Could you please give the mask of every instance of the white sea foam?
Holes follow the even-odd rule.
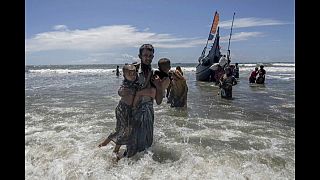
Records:
[[[295,72],[295,67],[283,67],[279,66],[281,67],[264,67],[264,68],[268,74],[269,71],[270,72]],[[250,72],[254,70],[254,67],[240,67],[239,69],[241,74],[241,71],[248,71]]]
[[[181,70],[184,72],[189,72],[196,71],[196,67],[181,67]],[[176,68],[177,67],[172,67],[171,70],[175,70]]]
[[[271,141],[267,138],[255,136],[238,130],[230,129],[205,129],[196,131],[185,127],[181,128],[182,135],[188,137],[200,137],[214,140],[218,140],[228,143],[233,138],[244,138],[248,137],[252,140],[252,144],[266,141],[272,144],[271,148],[257,150],[253,149],[249,150],[238,151],[230,148],[218,151],[213,149],[215,145],[203,147],[185,142],[186,143],[171,142],[167,139],[162,139],[161,142],[155,142],[152,148],[148,150],[146,154],[141,153],[132,158],[128,159],[124,158],[115,165],[112,161],[112,151],[114,147],[113,143],[101,148],[96,148],[97,144],[104,138],[106,132],[93,133],[96,127],[85,124],[75,124],[69,126],[68,131],[62,131],[58,133],[53,131],[42,132],[34,135],[29,139],[37,139],[38,143],[36,147],[26,147],[25,163],[26,165],[26,179],[105,179],[106,176],[109,179],[216,179],[244,179],[248,178],[265,179],[278,177],[292,179],[294,173],[292,173],[293,160],[286,160],[288,169],[276,164],[279,160],[281,164],[284,157],[279,146],[286,142],[275,138]],[[216,122],[238,125],[246,123],[240,121],[220,119]],[[68,123],[60,123],[56,125],[64,126]],[[280,166],[279,170],[272,166]],[[272,162],[273,158],[277,162]],[[74,136],[78,136],[75,140]],[[258,139],[251,139],[254,137]]]
[[[283,100],[285,98],[280,97],[272,96],[269,97],[275,99]]]
[[[242,67],[258,67],[258,64],[240,64],[237,66]]]
[[[25,131],[25,135],[29,135],[34,133],[43,131],[44,129],[40,127],[32,127],[26,126]]]
[[[273,66],[295,66],[295,64],[293,63],[272,63]]]
[[[120,98],[117,94],[117,90],[122,79],[106,76],[88,76],[90,79],[82,78],[68,78],[69,74],[62,74],[57,78],[47,78],[54,72],[50,72],[46,74],[37,73],[30,76],[27,81],[28,87],[38,86],[44,80],[49,81],[46,89],[40,88],[34,91],[27,91],[25,122],[25,179],[151,179],[294,179],[295,174],[294,145],[294,137],[295,127],[287,124],[281,125],[284,121],[281,115],[285,117],[294,116],[291,112],[294,107],[294,96],[291,89],[282,83],[276,84],[266,84],[265,88],[258,89],[254,92],[265,94],[256,96],[249,89],[246,82],[241,81],[235,88],[235,99],[228,101],[217,101],[212,96],[213,88],[205,83],[201,86],[190,84],[188,95],[188,108],[185,113],[181,112],[165,103],[166,99],[160,106],[154,105],[155,112],[154,127],[154,141],[152,146],[145,155],[143,152],[130,159],[124,158],[116,164],[112,162],[113,142],[102,148],[97,147],[114,129],[116,123],[114,109]],[[282,71],[271,72],[266,65],[267,79],[293,77],[292,72]],[[65,87],[66,84],[73,85],[71,91],[58,92],[60,87]],[[195,67],[182,68],[182,70],[194,75]],[[248,68],[248,74],[253,68],[240,66],[240,76],[246,73],[242,68]],[[294,66],[278,66],[278,71],[282,68],[290,68],[294,71]],[[259,108],[260,103],[265,104],[267,108]],[[279,95],[285,99],[275,100]],[[126,148],[122,145],[121,152]],[[255,112],[257,116],[251,117]],[[243,101],[245,97],[248,102]]]
[[[291,76],[287,77],[275,75],[266,75],[266,78],[269,79],[273,79],[288,80],[294,80],[295,79],[295,75],[293,73]]]
[[[281,105],[281,107],[288,108],[295,108],[295,104],[285,104]]]
[[[56,73],[60,74],[77,73],[94,74],[108,74],[113,72],[115,70],[113,69],[40,69],[38,70],[30,70],[31,73]]]

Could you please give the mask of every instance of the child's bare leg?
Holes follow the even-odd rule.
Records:
[[[114,153],[118,153],[121,146],[122,145],[116,145],[113,151]]]
[[[119,148],[120,150],[121,145],[116,145],[113,151],[114,155],[113,161],[116,162],[118,162],[120,159],[121,158],[118,153],[119,153]]]
[[[112,140],[108,138],[106,138],[103,142],[98,145],[99,148],[103,146],[105,146]]]
[[[136,107],[140,99],[140,96],[138,95],[137,94],[134,98],[132,106],[135,107]]]

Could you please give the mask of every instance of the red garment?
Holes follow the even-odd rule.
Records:
[[[215,72],[215,75],[214,76],[217,82],[219,81],[222,76],[223,76],[224,72],[223,67],[222,69],[219,65],[218,68]]]
[[[251,74],[251,77],[257,78],[256,77],[258,73],[257,71],[253,71]]]

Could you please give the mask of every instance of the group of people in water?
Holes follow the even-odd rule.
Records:
[[[115,110],[116,120],[116,126],[115,131],[108,136],[98,147],[106,146],[111,141],[115,143],[116,145],[113,151],[118,161],[121,157],[133,157],[136,153],[144,151],[152,145],[153,141],[154,116],[153,101],[155,100],[159,106],[165,96],[168,98],[167,102],[171,104],[171,107],[186,107],[187,103],[187,95],[188,89],[187,84],[180,66],[175,68],[177,69],[172,72],[170,60],[167,58],[163,58],[158,61],[158,70],[152,70],[151,65],[154,55],[154,47],[150,44],[143,44],[139,50],[139,57],[142,63],[125,64],[123,67],[123,74],[124,80],[118,91],[118,94],[121,98]],[[120,145],[126,145],[126,149],[123,154],[119,154]],[[119,73],[117,69],[117,76]],[[167,91],[166,96],[165,94],[166,89]]]
[[[264,84],[265,80],[265,76],[266,72],[263,65],[260,65],[260,69],[259,70],[257,66],[254,71],[251,72],[249,79],[249,83]],[[257,76],[258,74],[258,78]]]
[[[210,80],[215,82],[215,84],[219,86],[220,90],[220,94],[222,98],[231,99],[232,99],[232,86],[236,85],[237,84],[237,80],[239,77],[239,68],[238,63],[235,63],[235,65],[231,65],[229,60],[224,56],[222,56],[219,61],[220,62],[215,64],[210,67],[211,71],[211,75]],[[260,69],[259,70],[257,66],[255,69],[250,75],[249,79],[249,83],[264,84],[265,82],[265,76],[266,72],[263,65],[260,65]]]
[[[232,99],[232,86],[236,85],[237,83],[236,77],[237,78],[239,78],[239,68],[238,63],[235,63],[235,65],[231,65],[230,63],[230,59],[229,59],[224,55],[222,56],[221,56],[218,63],[213,64],[210,68],[210,78],[209,76],[210,81],[216,82],[215,83],[215,85],[219,86],[220,90],[220,94],[222,98],[231,99]]]
[[[180,66],[177,66],[175,70],[171,70],[171,61],[167,58],[161,58],[158,62],[158,70],[152,70],[151,65],[154,55],[154,47],[150,44],[143,44],[139,50],[139,56],[141,63],[124,64],[122,71],[124,79],[117,93],[121,98],[115,110],[116,120],[116,126],[115,131],[108,136],[98,147],[106,146],[111,141],[116,144],[113,151],[117,162],[122,157],[126,157],[130,158],[139,152],[145,151],[153,144],[154,120],[154,112],[153,105],[154,99],[159,106],[162,102],[165,96],[171,107],[187,107],[187,99],[188,87],[184,76]],[[239,68],[237,62],[234,67],[228,63],[221,67],[221,72],[216,70],[215,76],[216,82],[219,86],[222,98],[232,98],[232,86],[236,85],[239,77]],[[259,71],[257,67],[251,74],[249,81],[256,83],[264,83],[266,73],[261,64]],[[126,145],[126,149],[123,154],[119,154],[119,150],[122,145]],[[119,66],[117,66],[116,75],[120,76]]]

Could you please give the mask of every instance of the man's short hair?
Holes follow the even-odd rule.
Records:
[[[143,50],[146,49],[153,52],[151,53],[154,53],[154,47],[150,44],[143,44],[139,49],[139,54],[141,55]]]
[[[167,58],[161,58],[158,62],[158,66],[165,65],[170,65],[170,60]]]

